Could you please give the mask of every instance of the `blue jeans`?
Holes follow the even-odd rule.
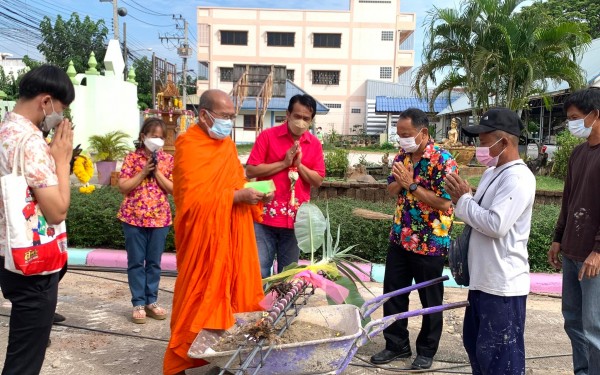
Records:
[[[571,341],[573,356],[574,375],[600,375],[600,276],[591,279],[585,278],[581,281],[578,280],[578,275],[583,263],[563,257],[562,313],[565,321],[564,328]]]
[[[277,258],[277,273],[281,273],[285,267],[295,262],[298,262],[300,250],[295,236],[294,229],[282,228],[274,227],[256,223],[255,222],[254,226],[259,255],[262,279],[271,276],[271,270],[273,266],[274,259]]]
[[[510,297],[498,296],[475,290],[470,290],[468,294],[469,305],[465,311],[463,330],[463,343],[470,360],[473,375],[525,375],[525,357],[524,334],[526,311],[526,302],[527,296],[516,296]]]
[[[157,297],[161,271],[161,256],[164,250],[166,238],[169,231],[170,227],[149,228],[132,226],[126,223],[122,223],[125,239],[125,244],[127,252],[128,264],[127,272],[129,285],[132,296],[132,302],[133,306],[146,305],[151,304],[157,301]]]

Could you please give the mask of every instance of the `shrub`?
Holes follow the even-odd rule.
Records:
[[[529,260],[532,271],[539,272],[551,272],[555,270],[547,263],[547,253],[550,247],[553,237],[556,222],[560,212],[560,206],[556,205],[539,205],[534,207],[531,226],[531,230],[528,244]]]
[[[348,155],[349,153],[346,149],[336,148],[332,151],[326,152],[325,157],[326,175],[330,177],[344,177],[349,164]]]
[[[71,202],[67,217],[68,239],[69,247],[86,248],[102,248],[125,249],[125,242],[121,222],[116,218],[123,196],[117,189],[109,186],[97,189],[91,194],[81,194],[76,189],[72,189]],[[171,251],[175,250],[173,234],[173,229],[168,234],[165,250]]]
[[[388,142],[385,142],[381,144],[380,147],[381,150],[395,150],[396,148],[392,143]]]
[[[564,180],[566,177],[569,158],[574,148],[585,141],[572,135],[567,129],[557,135],[557,149],[554,155],[554,163],[551,174],[554,177]]]
[[[73,189],[67,223],[70,247],[83,248],[105,248],[124,249],[124,238],[120,221],[115,217],[123,197],[116,188],[103,187],[90,194],[81,194]],[[384,263],[386,258],[391,220],[370,220],[352,215],[353,208],[361,208],[393,215],[394,205],[391,201],[387,203],[375,203],[345,198],[338,198],[330,200],[314,200],[313,202],[324,212],[329,209],[332,231],[335,238],[340,225],[340,247],[345,248],[352,245],[359,245],[350,252],[355,255],[376,263]],[[560,208],[555,205],[541,205],[534,208],[531,231],[528,247],[530,263],[532,271],[552,271],[546,260],[546,254],[551,243],[555,224]],[[165,251],[174,251],[174,231],[170,230],[165,247]],[[454,238],[463,230],[463,225],[454,225],[450,235]]]

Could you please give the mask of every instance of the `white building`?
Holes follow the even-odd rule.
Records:
[[[12,75],[16,79],[18,75],[21,70],[26,68],[26,66],[23,62],[21,58],[13,57],[13,54],[0,52],[0,66],[2,66],[4,72],[7,76]]]
[[[199,93],[210,88],[230,92],[233,87],[233,64],[285,65],[288,79],[331,109],[327,114],[317,116],[316,122],[326,133],[334,130],[338,133],[350,134],[353,125],[364,125],[367,106],[366,81],[372,79],[395,82],[399,76],[411,69],[414,65],[413,34],[416,23],[416,15],[412,13],[400,13],[400,0],[349,0],[349,10],[333,11],[197,7],[198,38],[197,55],[198,61],[207,68],[207,80],[199,82]]]

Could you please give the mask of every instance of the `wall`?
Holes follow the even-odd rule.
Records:
[[[339,197],[343,197],[373,202],[390,202],[391,205],[396,200],[390,196],[387,191],[387,183],[352,183],[340,181],[324,181],[320,188],[311,188],[311,199],[331,199]],[[562,198],[562,192],[546,191],[536,191],[535,205],[547,205],[549,204],[560,205]]]
[[[74,135],[74,146],[81,144],[82,149],[86,150],[89,144],[88,139],[91,135],[103,135],[111,131],[120,130],[132,136],[131,147],[133,148],[133,140],[139,136],[140,117],[137,102],[137,84],[125,81],[123,73],[125,67],[118,41],[111,40],[104,60],[106,71],[104,76],[82,73],[76,75],[75,79],[79,84],[75,84],[75,100],[70,106],[75,126]]]

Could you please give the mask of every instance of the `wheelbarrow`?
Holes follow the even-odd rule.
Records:
[[[293,322],[302,321],[342,333],[337,338],[322,338],[322,333],[314,332],[315,339],[307,341],[276,345],[265,345],[259,348],[259,355],[243,356],[252,351],[252,347],[241,347],[241,349],[218,352],[207,350],[197,337],[188,352],[188,357],[202,359],[222,369],[237,375],[253,374],[278,375],[340,374],[346,369],[359,348],[396,321],[414,316],[430,314],[467,306],[468,302],[464,301],[404,312],[374,320],[362,327],[361,321],[367,318],[390,298],[448,280],[448,275],[394,291],[365,302],[360,309],[353,305],[334,305],[315,307],[305,307],[299,310]],[[260,319],[262,312],[235,314],[237,326]],[[235,326],[225,331],[220,331],[219,335],[231,334],[237,327]]]

